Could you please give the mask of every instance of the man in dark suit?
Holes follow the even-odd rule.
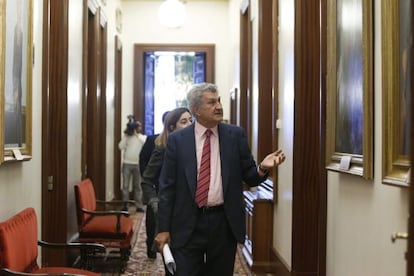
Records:
[[[156,238],[160,253],[167,242],[171,248],[177,267],[176,275],[181,276],[212,275],[229,276],[233,274],[235,255],[238,242],[243,243],[245,238],[245,218],[242,194],[242,181],[251,186],[256,186],[266,179],[269,169],[282,163],[285,159],[283,152],[278,150],[266,156],[258,167],[250,151],[244,131],[236,126],[222,123],[223,117],[223,112],[217,88],[214,84],[205,83],[196,85],[190,90],[187,96],[189,107],[196,119],[194,124],[182,130],[174,132],[169,136],[159,183],[159,233]],[[205,153],[208,158],[203,162]]]

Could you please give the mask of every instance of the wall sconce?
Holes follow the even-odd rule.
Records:
[[[165,0],[161,5],[158,12],[159,21],[161,25],[166,27],[169,28],[177,28],[181,27],[184,23],[186,15],[186,12],[184,4],[181,1],[177,0]]]

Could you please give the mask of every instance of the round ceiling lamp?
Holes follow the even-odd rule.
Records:
[[[177,0],[165,0],[161,5],[159,9],[158,14],[159,20],[161,25],[170,28],[177,28],[181,27],[184,23],[186,15],[186,12],[184,4],[181,1]]]

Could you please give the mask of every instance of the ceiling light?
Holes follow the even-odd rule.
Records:
[[[161,25],[170,28],[177,28],[181,27],[184,23],[186,15],[186,12],[184,4],[181,1],[177,0],[165,0],[161,5],[159,9],[158,14],[159,20]]]

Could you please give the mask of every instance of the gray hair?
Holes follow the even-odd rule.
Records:
[[[210,83],[200,83],[194,85],[187,94],[187,99],[190,110],[194,113],[194,109],[202,105],[202,96],[204,92],[218,93],[217,85]]]

